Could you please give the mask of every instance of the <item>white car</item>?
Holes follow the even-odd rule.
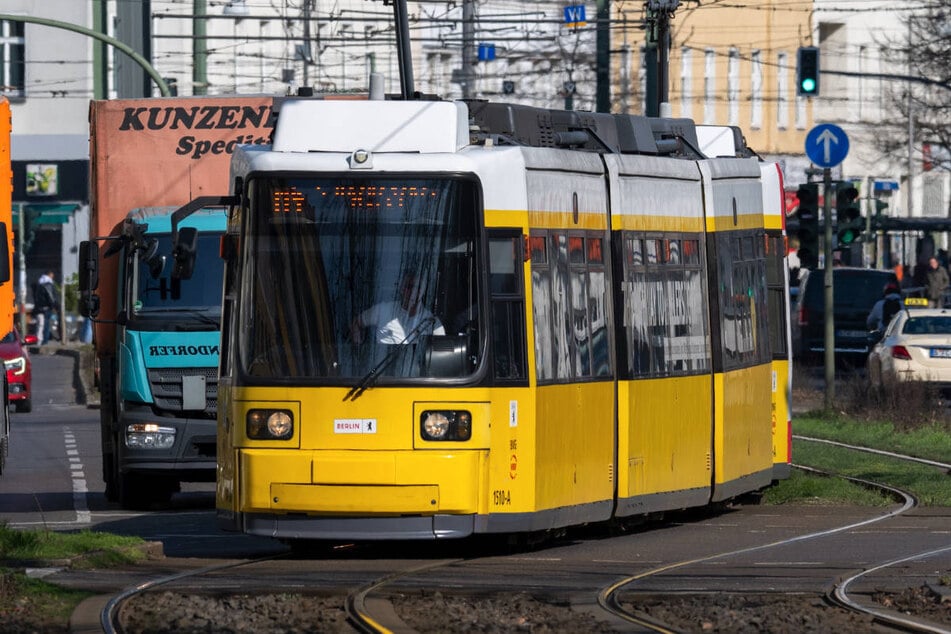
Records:
[[[899,312],[887,327],[881,340],[872,348],[867,361],[868,378],[872,386],[885,389],[897,383],[914,380],[935,384],[939,388],[951,388],[951,309],[924,309],[910,308]]]

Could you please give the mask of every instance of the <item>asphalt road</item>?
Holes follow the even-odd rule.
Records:
[[[283,545],[274,540],[220,532],[214,520],[214,483],[186,483],[168,506],[149,511],[127,511],[105,499],[102,475],[98,408],[79,405],[76,357],[64,350],[41,349],[33,354],[33,412],[11,414],[11,444],[7,467],[0,479],[0,521],[16,528],[48,528],[54,530],[92,529],[138,536],[163,543],[166,556],[178,557],[213,556],[251,557],[284,549]]]

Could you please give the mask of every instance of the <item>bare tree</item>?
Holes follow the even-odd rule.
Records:
[[[904,20],[904,37],[884,43],[883,54],[890,59],[896,60],[897,74],[909,76],[907,82],[890,82],[886,99],[895,121],[913,122],[911,126],[898,125],[882,131],[876,138],[877,148],[886,155],[898,161],[908,154],[908,127],[914,131],[912,142],[914,156],[931,165],[931,169],[951,170],[951,7],[946,0],[930,0],[923,3],[920,10],[909,11]]]

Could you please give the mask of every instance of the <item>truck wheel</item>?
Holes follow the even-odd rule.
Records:
[[[123,508],[131,510],[147,510],[154,504],[164,505],[169,502],[173,494],[178,488],[178,482],[159,477],[128,473],[116,475],[116,486],[118,502]]]
[[[114,453],[104,453],[102,458],[103,462],[103,475],[105,486],[104,494],[107,500],[111,502],[118,502],[118,495],[116,483],[117,478]]]
[[[133,510],[145,510],[150,506],[151,500],[147,494],[147,490],[143,477],[137,474],[128,474],[116,473],[114,487],[116,494],[117,500],[122,508]]]

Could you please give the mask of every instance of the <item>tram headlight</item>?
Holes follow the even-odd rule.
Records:
[[[246,430],[248,438],[259,440],[287,440],[293,435],[293,417],[291,411],[284,410],[254,409],[247,412],[246,419]]]
[[[471,438],[472,430],[472,417],[470,411],[460,410],[427,410],[422,413],[420,419],[420,430],[422,438],[429,441],[466,441]]]
[[[170,449],[175,443],[176,428],[161,426],[155,423],[136,423],[126,426],[125,441],[126,447],[131,449],[164,450]]]

